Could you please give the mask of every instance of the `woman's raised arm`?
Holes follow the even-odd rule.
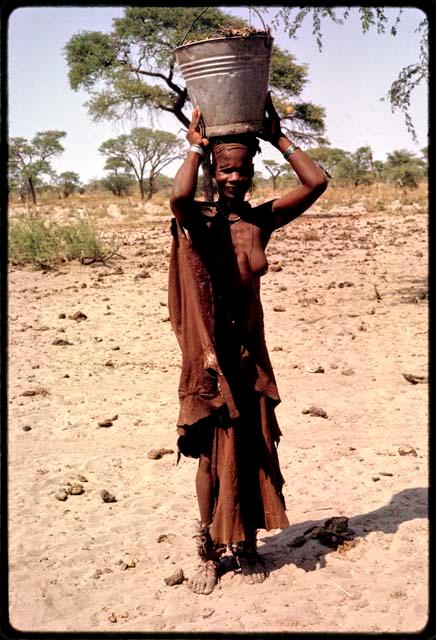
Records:
[[[280,119],[273,105],[270,95],[268,93],[266,104],[266,111],[263,130],[260,136],[278,149],[290,163],[302,184],[273,202],[272,211],[274,218],[273,227],[278,228],[288,223],[300,215],[312,205],[326,189],[328,183],[326,175],[312,159],[289,139],[281,130]]]
[[[200,127],[201,113],[198,107],[193,111],[190,125],[186,137],[191,146],[189,150],[186,158],[175,176],[170,197],[170,207],[180,224],[184,225],[189,222],[189,218],[194,214],[194,199],[197,187],[198,171],[205,152],[204,149],[208,144],[208,139],[201,136]]]

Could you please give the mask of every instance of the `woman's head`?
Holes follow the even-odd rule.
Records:
[[[259,143],[256,137],[252,135],[246,134],[237,136],[228,136],[220,138],[210,139],[212,158],[212,171],[218,187],[219,198],[231,202],[242,202],[251,185],[254,172],[253,157],[260,150]]]

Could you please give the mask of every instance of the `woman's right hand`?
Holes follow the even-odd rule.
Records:
[[[206,147],[209,143],[208,139],[202,136],[200,127],[201,117],[201,112],[198,106],[193,110],[191,120],[186,137],[190,145],[196,144],[202,147]]]

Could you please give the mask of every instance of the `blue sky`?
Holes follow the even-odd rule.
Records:
[[[343,26],[327,23],[323,26],[324,48],[319,52],[308,21],[299,32],[297,40],[290,40],[282,30],[272,31],[276,44],[295,55],[297,63],[308,63],[308,82],[300,98],[322,105],[326,111],[327,136],[332,146],[352,151],[363,145],[371,145],[375,159],[386,160],[386,154],[396,149],[404,148],[419,154],[421,148],[427,145],[428,125],[428,107],[427,86],[420,86],[412,95],[411,112],[418,135],[418,145],[414,143],[405,126],[402,112],[392,113],[388,102],[380,102],[401,68],[417,60],[419,37],[414,31],[424,14],[416,8],[404,8],[396,38],[388,34],[380,36],[373,30],[363,35],[355,10]],[[79,31],[88,30],[110,31],[113,18],[123,16],[123,7],[40,7],[18,8],[10,15],[8,35],[8,68],[9,130],[10,136],[32,137],[36,132],[51,129],[65,130],[67,135],[63,142],[66,151],[52,163],[57,171],[76,171],[84,182],[103,175],[104,158],[98,152],[99,145],[106,139],[128,131],[131,123],[93,123],[84,105],[88,97],[85,93],[72,91],[69,86],[63,49],[68,40]],[[262,170],[261,158],[283,161],[281,155],[266,143],[262,143],[262,155],[256,157],[256,169]],[[179,122],[165,114],[154,125],[181,135]],[[248,8],[226,7],[227,11],[248,19]],[[173,176],[179,163],[174,163],[164,171]],[[389,7],[387,14],[395,17],[399,10]],[[151,126],[144,115],[139,125]],[[253,26],[260,25],[253,13]]]

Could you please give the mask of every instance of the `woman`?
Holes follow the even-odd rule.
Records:
[[[179,453],[199,459],[196,487],[200,516],[196,538],[201,563],[198,572],[187,583],[195,593],[209,594],[218,580],[220,558],[227,548],[231,550],[244,578],[251,583],[262,582],[268,574],[256,549],[256,534],[258,529],[284,528],[288,526],[282,489],[283,481],[276,450],[281,434],[273,409],[280,401],[264,337],[263,312],[260,297],[260,279],[267,271],[266,248],[272,232],[293,220],[314,203],[328,185],[325,175],[315,163],[282,132],[279,117],[268,94],[261,137],[283,153],[302,183],[285,195],[253,208],[244,199],[251,186],[254,173],[253,158],[259,148],[257,139],[250,134],[207,140],[200,132],[201,113],[198,108],[194,109],[187,137],[190,149],[174,180],[170,203],[175,219],[172,226],[173,240],[170,264],[169,295],[170,319],[182,350],[183,361],[179,388],[180,412],[177,424]],[[210,143],[212,167],[218,190],[218,203],[206,203],[195,200],[198,172],[205,149]]]

